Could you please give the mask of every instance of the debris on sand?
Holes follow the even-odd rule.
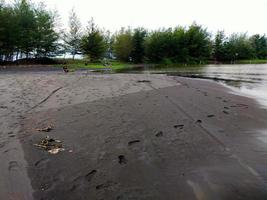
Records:
[[[61,148],[55,148],[48,151],[50,154],[56,154],[60,152],[61,150]]]
[[[33,145],[44,150],[50,153],[51,154],[57,154],[61,151],[64,151],[64,149],[61,141],[59,140],[54,139],[49,137],[50,136],[46,136],[45,138],[41,140],[38,144],[35,144]]]
[[[63,71],[66,73],[70,72],[69,71],[69,69],[65,66],[63,66]]]
[[[136,82],[141,83],[150,83],[152,81],[148,80],[139,80]]]
[[[42,132],[51,132],[49,131],[53,130],[53,126],[52,125],[48,125],[48,126],[43,128],[37,129],[35,130]]]

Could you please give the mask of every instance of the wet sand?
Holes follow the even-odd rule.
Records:
[[[49,72],[29,73],[10,73],[0,75],[1,114],[0,119],[1,127],[0,154],[1,164],[0,199],[42,199],[46,200],[59,199],[200,199],[267,199],[266,179],[267,125],[266,110],[262,109],[251,99],[232,94],[228,89],[214,82],[161,75],[113,74],[95,74],[83,72],[66,74],[59,72]],[[55,155],[49,153],[34,146],[39,141],[47,135],[61,141],[65,150]],[[54,129],[47,133],[36,130],[52,124]]]

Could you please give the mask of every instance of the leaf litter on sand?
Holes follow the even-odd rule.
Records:
[[[51,132],[49,131],[53,130],[53,126],[51,124],[43,128],[40,128],[36,129],[37,131],[44,132]]]
[[[61,141],[59,140],[54,139],[49,137],[49,136],[44,137],[46,138],[40,139],[42,140],[38,143],[33,145],[48,152],[51,154],[57,154],[61,151],[64,151],[64,149]]]

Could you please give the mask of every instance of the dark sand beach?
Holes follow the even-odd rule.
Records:
[[[261,108],[254,100],[234,94],[227,88],[215,82],[162,75],[136,74],[95,74],[84,72],[64,74],[59,71],[54,71],[35,73],[29,71],[25,73],[4,73],[0,75],[0,124],[1,128],[0,143],[0,171],[1,175],[0,188],[0,199],[21,200],[36,199],[40,200],[127,199],[182,199],[195,200],[234,199],[267,199],[267,159],[266,155],[267,149],[267,111]],[[47,136],[62,141],[64,150],[54,155],[33,145]],[[52,125],[52,130],[48,132],[37,131],[38,129]]]

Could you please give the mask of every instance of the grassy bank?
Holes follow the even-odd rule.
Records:
[[[104,63],[99,62],[91,63],[85,60],[78,60],[66,59],[64,60],[57,60],[58,63],[60,63],[60,64],[56,64],[55,67],[61,67],[65,66],[69,68],[70,69],[76,70],[77,69],[92,69],[96,70],[101,69],[109,69],[114,71],[126,68],[130,68],[134,66],[134,64],[129,63],[125,63],[117,61],[112,61]]]
[[[252,60],[239,60],[234,63],[238,64],[266,64],[267,63],[267,59],[254,59]]]

